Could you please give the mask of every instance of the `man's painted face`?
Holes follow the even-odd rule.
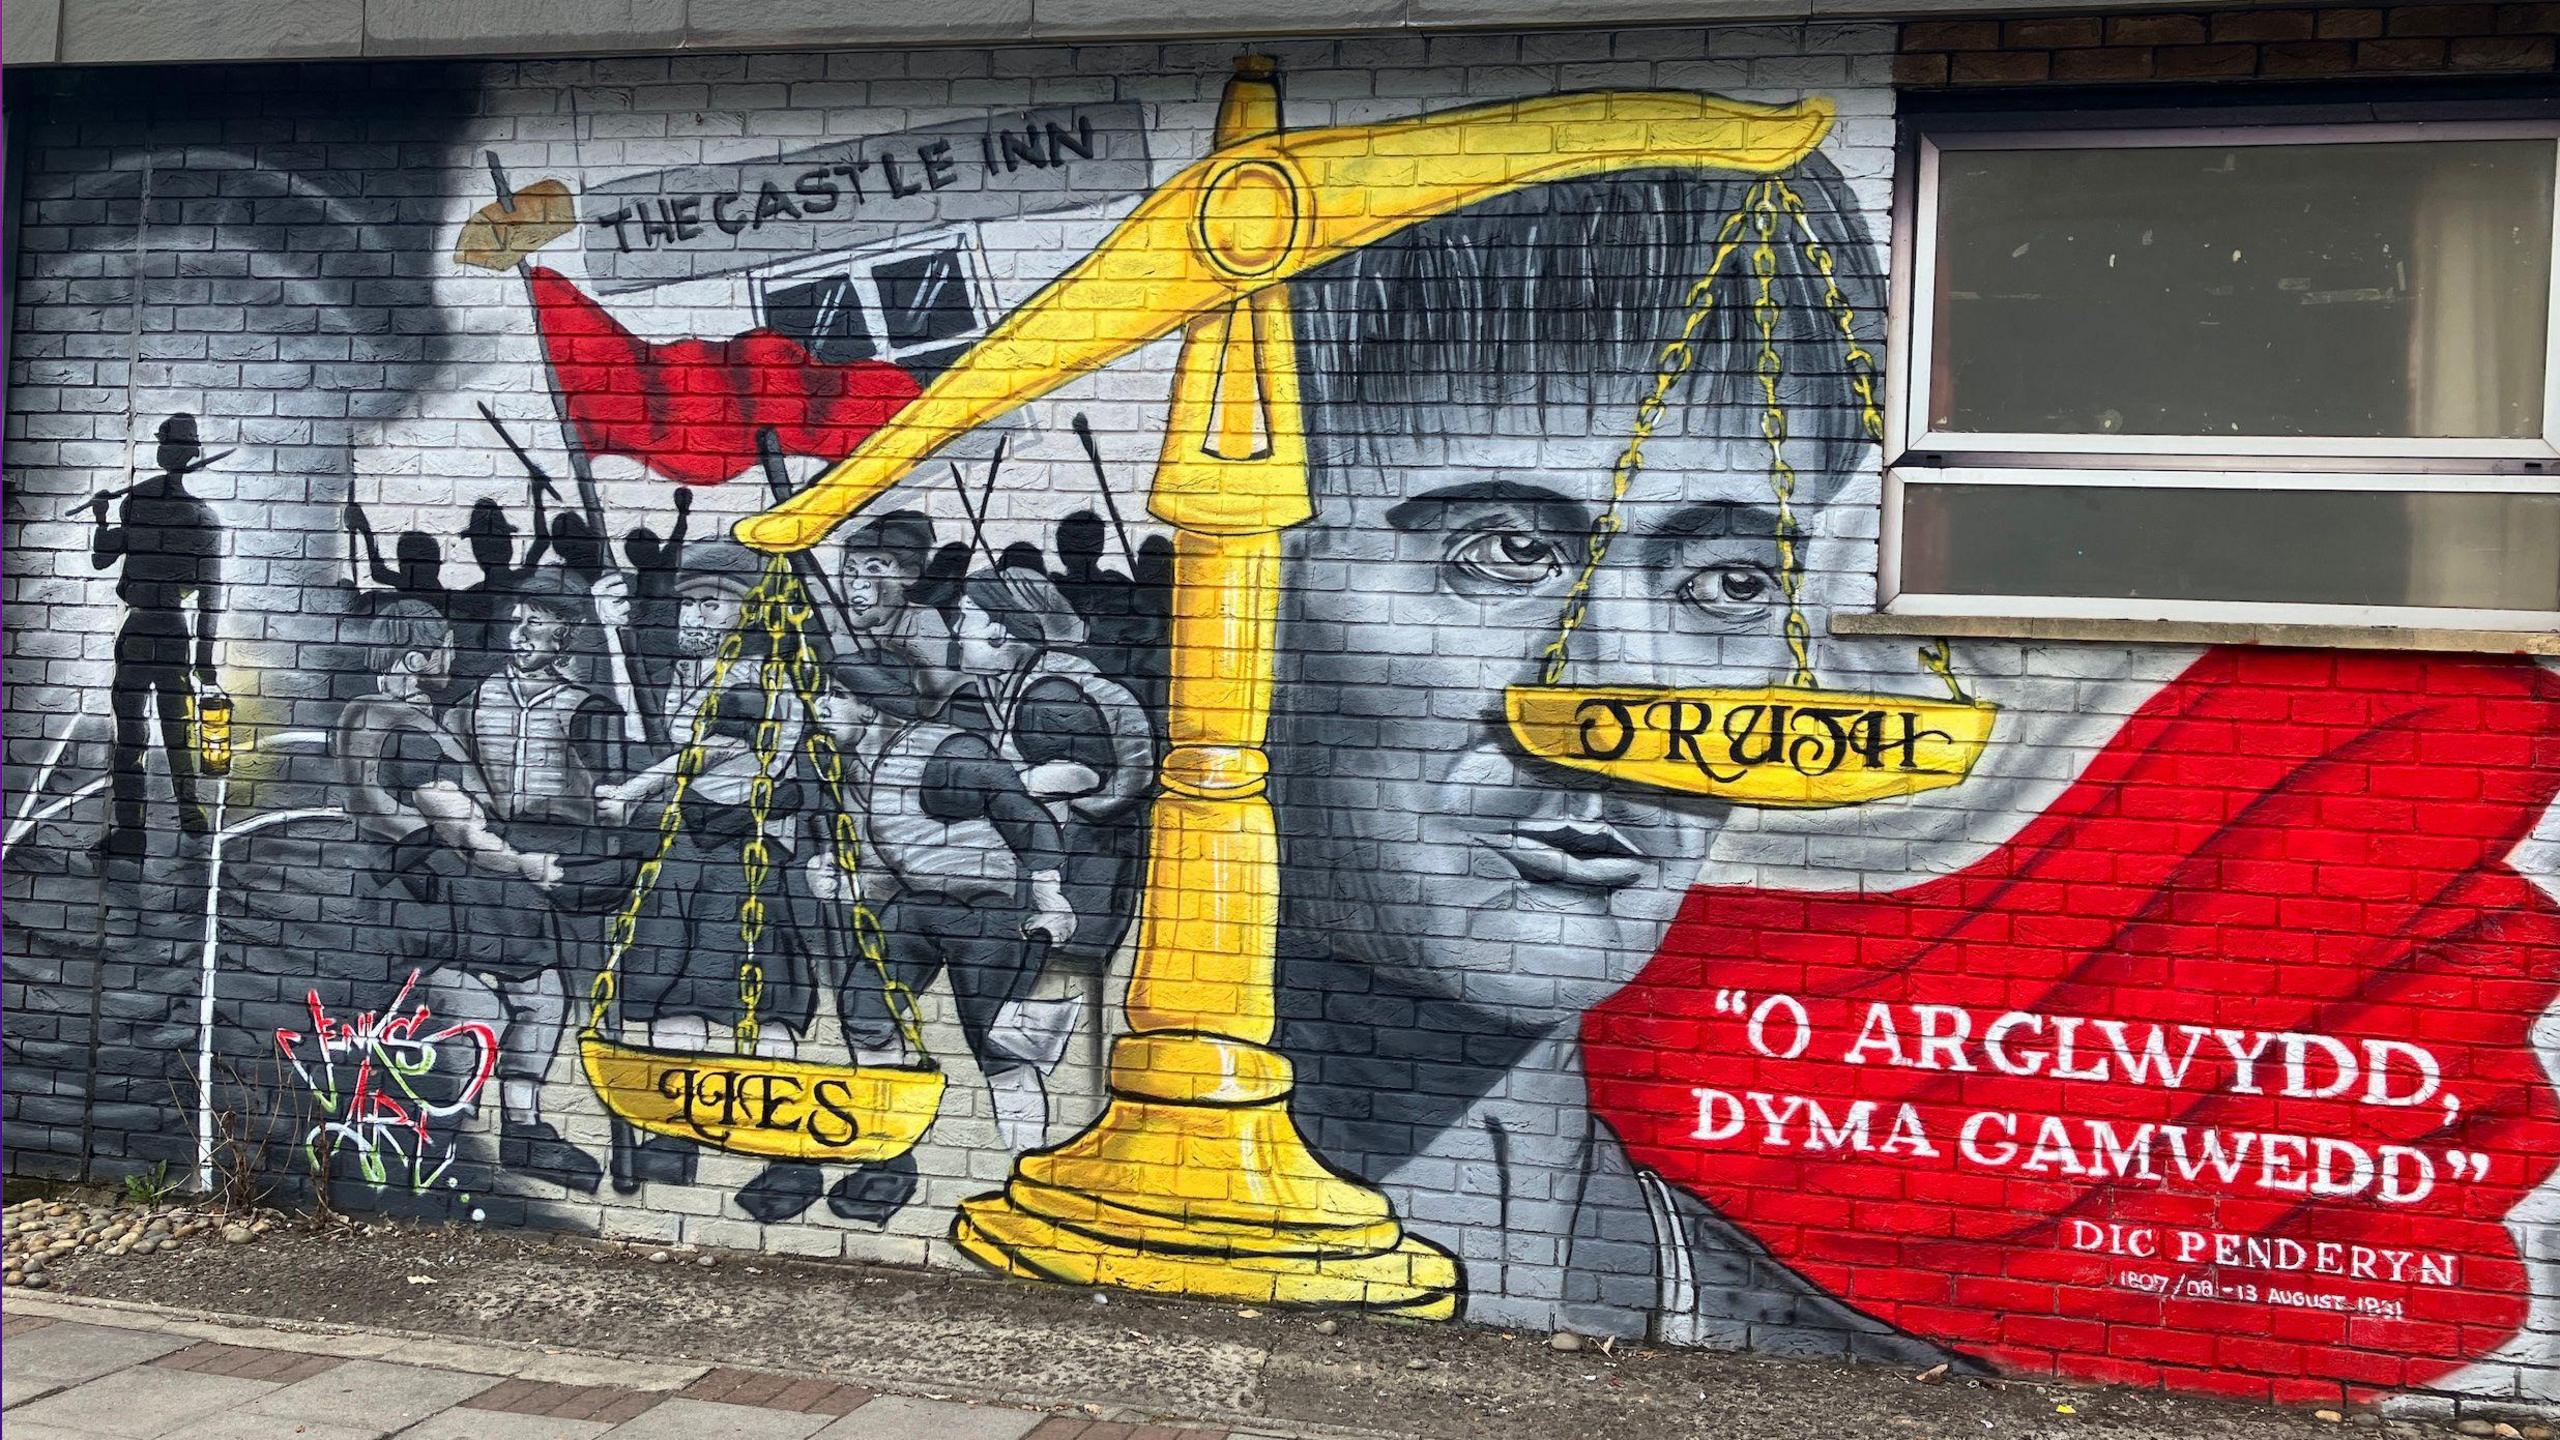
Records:
[[[957,621],[953,633],[954,662],[962,673],[973,678],[994,679],[1010,673],[1016,661],[1019,641],[990,615],[975,604],[964,600],[957,607]]]
[[[905,588],[917,577],[902,570],[889,555],[876,551],[858,551],[850,553],[843,567],[845,598],[851,623],[858,628],[872,629],[888,621],[905,602]]]
[[[1542,434],[1530,424],[1475,452],[1444,440],[1378,439],[1368,460],[1325,472],[1317,519],[1294,534],[1275,761],[1287,893],[1335,927],[1336,939],[1403,989],[1481,1005],[1491,1027],[1532,1034],[1566,1025],[1646,965],[1695,877],[1725,808],[1720,802],[1631,788],[1541,764],[1516,748],[1503,715],[1506,687],[1538,681],[1607,501],[1623,434]],[[1568,643],[1565,685],[1696,686],[1784,683],[1791,670],[1765,446],[1756,439],[1683,436],[1669,426],[1652,441],[1620,512],[1625,524],[1590,581],[1588,611]],[[1633,406],[1604,410],[1597,432]]]
[[[570,623],[555,612],[536,605],[518,605],[509,633],[510,662],[518,669],[528,671],[542,669],[558,659],[567,647]]]
[[[683,591],[679,597],[678,635],[677,640],[679,652],[686,657],[707,657],[717,652],[724,638],[736,625],[742,612],[741,596],[724,587],[698,587]]]

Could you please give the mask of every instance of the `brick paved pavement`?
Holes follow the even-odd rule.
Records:
[[[1260,1440],[1228,1430],[877,1392],[824,1377],[701,1365],[672,1365],[362,1333],[268,1330],[58,1301],[13,1299],[0,1322],[0,1401],[8,1440],[384,1440],[1019,1440]]]

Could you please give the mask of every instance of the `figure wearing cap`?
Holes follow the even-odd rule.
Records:
[[[140,858],[146,851],[144,765],[155,707],[179,825],[189,835],[204,835],[210,827],[196,790],[197,764],[187,736],[189,702],[218,696],[213,648],[220,609],[222,529],[210,506],[186,489],[185,476],[219,459],[203,455],[194,415],[179,412],[166,418],[157,430],[159,472],[123,493],[114,523],[107,517],[115,492],[94,496],[93,566],[101,571],[122,560],[116,591],[128,610],[116,637],[111,702],[115,719],[110,822],[97,849],[108,858]]]
[[[603,1169],[540,1118],[540,1083],[561,1038],[564,1011],[556,964],[560,925],[552,904],[567,874],[561,853],[524,847],[558,840],[533,827],[505,834],[469,746],[436,715],[431,696],[442,688],[456,657],[452,626],[426,602],[400,598],[372,619],[375,690],[343,707],[331,739],[342,803],[372,856],[363,870],[375,899],[389,907],[388,936],[397,962],[429,973],[438,1013],[485,1010],[499,1035],[500,1164],[590,1194],[599,1186]]]
[[[746,1013],[739,972],[749,949],[739,921],[749,884],[739,857],[759,828],[750,792],[759,768],[754,739],[764,715],[765,636],[752,630],[724,675],[717,658],[764,570],[763,559],[731,540],[688,543],[674,593],[678,617],[672,655],[653,656],[661,705],[649,733],[667,737],[651,765],[621,784],[598,787],[596,798],[608,824],[629,819],[650,837],[706,702],[718,690],[718,714],[701,734],[703,768],[686,792],[684,833],[674,842],[638,919],[636,937],[621,966],[620,994],[625,1025],[639,1024],[657,1049],[700,1052],[727,1048]],[[760,892],[769,918],[752,951],[764,981],[755,1013],[757,1053],[789,1057],[816,1011],[810,939],[823,920],[798,861],[803,812],[815,799],[798,777],[776,784],[762,823],[772,869]],[[699,1151],[690,1141],[662,1135],[638,1136],[617,1122],[613,1179],[627,1193],[643,1181],[691,1183]],[[798,1215],[818,1198],[822,1175],[815,1165],[782,1160],[750,1180],[738,1193],[739,1206],[766,1223]],[[800,744],[802,722],[796,702],[787,706],[774,749],[777,772],[789,765]]]
[[[917,510],[899,510],[855,526],[844,542],[839,563],[852,658],[897,678],[915,695],[883,697],[892,713],[937,713],[960,678],[950,667],[948,621],[941,611],[920,596],[937,539],[932,519]]]
[[[598,784],[620,773],[619,708],[577,678],[577,639],[593,618],[586,589],[560,570],[539,573],[513,599],[508,617],[504,663],[463,701],[461,722],[502,820],[510,825],[582,829],[595,821],[594,792]]]
[[[516,596],[510,613],[505,664],[456,707],[453,722],[470,755],[498,834],[519,852],[551,856],[584,872],[609,862],[602,853],[610,838],[597,828],[596,784],[621,771],[620,709],[579,682],[574,667],[578,638],[592,617],[585,589],[555,569],[538,575]],[[566,1144],[540,1114],[540,1092],[566,1031],[569,974],[581,971],[594,926],[552,907],[548,894],[530,897],[487,922],[508,927],[517,944],[511,963],[493,972],[495,986],[510,1013],[496,1070],[507,1115],[501,1157],[517,1164]],[[581,1153],[581,1180],[591,1189],[597,1167]]]

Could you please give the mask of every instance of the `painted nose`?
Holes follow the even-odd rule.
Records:
[[[1672,617],[1664,600],[1643,594],[1645,574],[1638,566],[1603,563],[1593,576],[1588,597],[1570,631],[1561,637],[1565,662],[1554,683],[1587,687],[1660,687],[1680,684],[1671,652]],[[1571,606],[1565,617],[1575,618]]]

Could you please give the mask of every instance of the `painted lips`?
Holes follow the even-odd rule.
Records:
[[[1644,856],[1613,827],[1594,823],[1534,822],[1517,826],[1506,839],[1486,842],[1529,883],[1598,891],[1615,891],[1643,880],[1650,867]]]

